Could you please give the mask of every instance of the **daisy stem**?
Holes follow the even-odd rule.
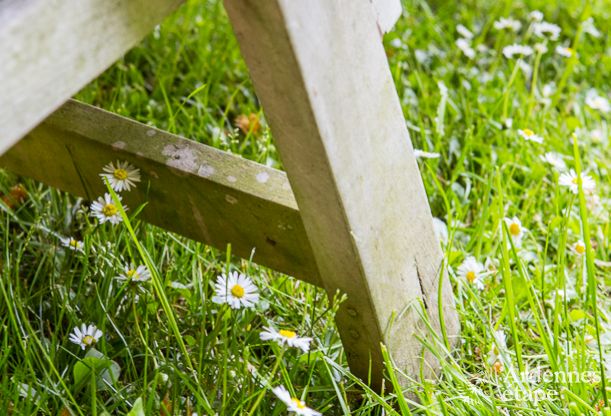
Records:
[[[582,229],[582,235],[586,250],[585,254],[586,258],[587,282],[586,290],[587,292],[587,298],[590,302],[594,319],[594,325],[599,357],[599,365],[602,385],[601,388],[605,406],[609,406],[607,394],[605,367],[605,363],[600,336],[600,325],[598,313],[597,294],[597,285],[595,273],[594,254],[591,242],[591,238],[585,196],[583,188],[583,184],[580,155],[577,138],[574,134],[573,136],[573,149],[577,176],[579,207]]]
[[[562,216],[560,228],[556,267],[556,280],[554,284],[556,288],[560,287],[563,294],[562,298],[555,296],[553,313],[554,315],[552,320],[553,324],[554,356],[558,357],[562,346],[562,340],[561,333],[564,327],[564,323],[568,322],[568,315],[567,282],[565,271],[566,257],[566,245],[568,228],[568,224],[571,218],[573,201],[572,197]],[[565,371],[567,367],[567,363],[562,361]]]
[[[154,365],[157,369],[158,364],[154,353],[149,346],[149,344],[141,330],[138,315],[134,301],[132,299],[132,311],[134,319],[134,323],[135,323],[134,327],[141,341],[148,352],[145,356],[145,362],[148,361],[148,356],[152,357]],[[145,364],[145,369],[147,368]],[[145,380],[146,382],[146,376]],[[145,374],[146,375],[146,371]]]
[[[507,119],[509,104],[509,94],[511,90],[511,86],[512,86],[517,76],[519,68],[519,59],[515,64],[511,75],[503,94],[503,105],[502,120]]]
[[[550,365],[554,371],[558,371],[558,368],[556,358],[556,354],[553,354],[552,345],[549,334],[550,334],[550,329],[548,323],[543,317],[546,313],[541,308],[541,303],[537,300],[537,296],[533,286],[533,281],[528,275],[520,258],[514,244],[510,240],[511,248],[511,252],[518,272],[521,278],[525,282],[527,289],[526,294],[531,311],[535,320],[536,326],[542,341],[543,346],[550,360]],[[505,229],[507,224],[503,223]]]
[[[105,179],[106,185],[117,207],[132,240],[137,250],[145,264],[151,273],[151,280],[156,295],[168,320],[168,325],[172,331],[177,342],[183,359],[186,366],[193,375],[197,374],[190,358],[190,353],[187,349],[169,301],[166,295],[157,269],[149,254],[140,243],[122,204],[117,195],[110,185],[107,179]],[[206,410],[210,413],[214,413],[208,400],[200,386],[198,393],[199,397],[206,406]]]
[[[535,102],[535,94],[537,86],[538,78],[538,73],[541,60],[542,56],[542,52],[538,52],[535,59],[532,78],[531,82],[530,91],[529,101],[527,113],[527,120],[530,120],[532,112]]]
[[[266,384],[259,394],[255,402],[251,407],[248,413],[249,416],[254,414],[255,411],[258,407],[266,392],[271,380],[276,372],[282,360],[286,348],[280,348],[280,352],[277,354],[277,358],[275,363],[272,369],[269,374],[269,379],[264,380],[264,384]]]
[[[513,283],[511,277],[511,272],[509,262],[509,251],[507,242],[507,238],[510,238],[505,221],[501,220],[501,262],[502,278],[506,294],[506,302],[509,319],[509,324],[513,340],[517,360],[520,373],[524,372],[522,357],[521,343],[518,337],[518,332],[516,324],[515,308],[515,300],[513,292]],[[496,182],[499,200],[500,219],[504,218],[503,190],[501,180],[501,174],[497,167],[496,174]]]
[[[573,69],[578,61],[577,54],[577,46],[581,38],[583,31],[583,23],[590,14],[590,5],[588,0],[580,17],[580,23],[572,42],[571,45],[573,52],[567,63],[566,67],[559,82],[558,87],[552,99],[551,106],[554,108],[560,98],[565,87],[572,73]]]
[[[0,278],[0,290],[6,305],[13,304],[13,308],[7,308],[9,317],[9,322],[14,328],[15,333],[20,333],[24,335],[31,335],[27,338],[36,346],[38,355],[43,358],[40,360],[47,363],[49,371],[45,371],[47,377],[50,379],[52,374],[57,379],[57,383],[62,387],[63,392],[74,406],[79,415],[84,416],[84,415],[66,383],[65,379],[60,373],[51,357],[47,354],[47,350],[42,344],[36,332],[31,326],[30,322],[26,319],[22,319],[24,312],[18,304],[12,301],[15,297],[12,292],[10,282],[6,282],[9,288],[9,292],[6,290],[4,278]],[[25,355],[28,349],[24,341],[18,343]],[[34,371],[31,363],[27,359],[28,365],[33,373]]]
[[[91,379],[91,408],[92,416],[97,416],[97,405],[96,401],[97,397],[97,381],[96,368],[94,367],[92,368]]]

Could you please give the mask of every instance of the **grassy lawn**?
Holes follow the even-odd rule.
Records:
[[[231,247],[220,251],[140,222],[135,206],[116,224],[100,221],[92,203],[0,170],[0,270],[0,415],[284,415],[288,410],[276,388],[283,385],[290,396],[327,415],[611,414],[611,155],[610,136],[611,52],[609,3],[604,1],[452,2],[415,0],[404,3],[404,15],[384,41],[414,147],[419,150],[419,164],[433,213],[438,222],[462,328],[461,338],[434,379],[414,380],[400,398],[391,390],[372,392],[350,373],[333,318],[336,308],[319,289],[231,255]],[[75,98],[275,168],[283,168],[224,10],[218,1],[189,1],[135,49],[80,92]],[[253,307],[231,308],[214,289],[220,274],[243,273],[256,287],[257,297],[249,293],[249,283],[240,282]],[[295,331],[269,335],[283,339],[311,338],[291,347],[260,336],[266,327]],[[433,336],[425,346],[441,357],[446,353],[444,343]],[[99,332],[74,333],[83,324],[95,326]]]

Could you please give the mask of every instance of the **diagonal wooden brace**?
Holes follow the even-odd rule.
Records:
[[[455,337],[459,328],[449,281],[443,285],[442,298],[437,298],[442,256],[440,246],[434,234],[431,214],[379,33],[374,6],[368,0],[225,0],[225,5],[273,133],[291,184],[325,289],[332,296],[337,290],[348,295],[336,318],[351,370],[376,388],[381,388],[384,365],[379,344],[386,343],[396,364],[409,375],[417,376],[422,357],[422,347],[414,335],[422,323],[415,308],[422,301],[434,328],[439,328],[438,302],[442,302],[447,334]]]
[[[134,208],[146,203],[139,218],[166,229],[224,250],[228,244],[232,244],[232,252],[246,258],[252,257],[255,262],[289,274],[309,283],[320,285],[320,280],[295,201],[285,174],[277,170],[143,124],[71,99],[4,154],[0,156],[0,167],[4,168],[90,200],[107,191],[99,176],[105,164],[117,160],[125,160],[140,168],[144,183],[123,196],[127,206]],[[266,182],[258,181],[263,176]]]

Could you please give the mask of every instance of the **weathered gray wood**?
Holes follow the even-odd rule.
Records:
[[[180,4],[183,0],[80,0],[76,1],[54,0],[1,0],[0,8],[0,155],[53,111],[130,49]]]
[[[417,378],[422,347],[413,335],[422,324],[413,306],[423,300],[434,327],[439,328],[437,293],[442,252],[433,231],[432,218],[378,30],[376,11],[369,0],[312,0],[305,2],[290,0],[225,0],[225,4],[288,174],[317,263],[323,285],[331,296],[338,290],[348,295],[337,314],[337,323],[352,372],[367,380],[371,361],[371,384],[379,388],[384,375],[380,343],[385,343],[400,368]],[[443,305],[448,333],[453,337],[459,331],[450,285],[446,280],[443,290]]]
[[[401,0],[371,0],[372,3],[376,12],[378,26],[381,32],[385,33],[390,31],[402,13],[402,9]]]
[[[69,101],[0,158],[0,166],[79,196],[91,199],[104,193],[106,188],[99,176],[104,165],[112,161],[126,160],[142,170],[143,182],[135,189],[123,194],[126,204],[133,209],[143,203],[147,203],[140,218],[169,230],[223,249],[230,243],[235,254],[248,258],[255,247],[254,261],[320,286],[319,277],[308,240],[289,184],[284,173],[207,146],[162,131],[76,101]]]

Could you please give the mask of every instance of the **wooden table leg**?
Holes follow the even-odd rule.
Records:
[[[352,371],[377,389],[382,385],[384,366],[379,343],[385,343],[398,367],[415,377],[418,373],[422,354],[422,346],[413,335],[422,325],[415,307],[421,299],[434,326],[439,329],[438,302],[442,301],[447,334],[455,336],[459,329],[449,281],[443,284],[442,299],[437,299],[442,252],[434,234],[430,210],[380,36],[373,4],[366,0],[226,0],[225,5],[268,119],[296,198],[324,287],[331,296],[338,290],[348,295],[337,315],[336,320]]]

